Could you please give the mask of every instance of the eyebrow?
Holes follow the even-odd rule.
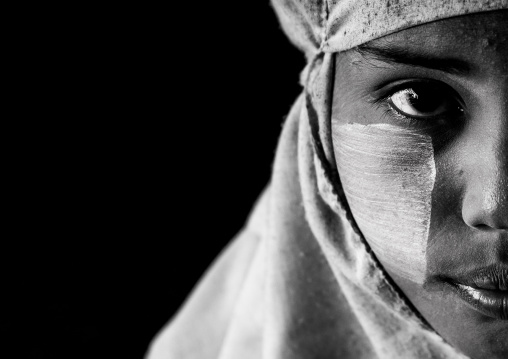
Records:
[[[454,58],[446,58],[434,57],[430,55],[412,52],[404,48],[368,44],[364,44],[357,47],[356,51],[364,57],[369,57],[384,62],[391,63],[402,64],[436,70],[456,75],[466,75],[472,71],[471,66],[466,62],[462,60]]]

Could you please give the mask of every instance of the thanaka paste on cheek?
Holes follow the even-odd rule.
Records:
[[[362,125],[358,124],[332,126],[333,143],[340,178],[353,215],[360,229],[380,261],[388,269],[402,277],[417,283],[424,283],[426,269],[426,250],[429,233],[431,210],[431,197],[436,175],[433,147],[431,137],[412,130],[385,124]]]

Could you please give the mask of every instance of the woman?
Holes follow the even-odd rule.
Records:
[[[247,226],[218,259],[174,320],[162,331],[149,350],[149,358],[508,358],[508,1],[408,1],[272,1],[282,26],[292,41],[306,53],[309,63],[302,75],[304,91],[291,110],[279,142],[271,182],[256,205]]]

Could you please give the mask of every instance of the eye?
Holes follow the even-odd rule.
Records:
[[[407,87],[394,93],[388,97],[388,103],[392,109],[404,116],[418,119],[433,118],[445,115],[455,115],[464,112],[456,98],[450,92],[443,89],[438,86],[434,86],[426,84],[415,84]]]

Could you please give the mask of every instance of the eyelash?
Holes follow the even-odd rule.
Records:
[[[457,103],[457,113],[455,113],[455,117],[461,117],[464,113],[464,107],[459,99],[460,98],[452,89],[446,88],[444,84],[439,84],[434,81],[417,80],[419,81],[406,81],[392,86],[380,96],[372,100],[372,103],[382,108],[384,112],[383,115],[391,117],[395,117],[398,121],[403,121],[409,125],[420,126],[424,123],[428,125],[437,121],[450,121],[450,113],[446,113],[434,116],[424,117],[415,117],[408,115],[402,113],[389,102],[392,96],[401,91],[411,89],[418,86],[425,86],[423,85],[433,86]],[[456,120],[457,118],[452,119]]]

